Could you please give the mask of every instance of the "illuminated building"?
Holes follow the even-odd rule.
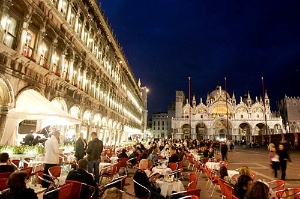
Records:
[[[18,96],[30,89],[34,89],[56,106],[75,117],[81,120],[81,124],[54,127],[60,129],[64,137],[72,137],[82,132],[88,137],[92,131],[96,131],[105,144],[115,144],[127,139],[127,133],[134,131],[144,132],[145,126],[145,119],[146,107],[143,101],[145,92],[141,92],[141,84],[137,83],[126,58],[101,9],[101,5],[94,0],[2,0],[0,7],[0,18],[1,22],[0,31],[1,44],[0,53],[0,73],[1,105],[0,132],[3,134],[8,112],[14,108]],[[36,130],[40,129],[46,125],[42,121],[37,121]]]

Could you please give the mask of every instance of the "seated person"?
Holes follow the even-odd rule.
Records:
[[[158,157],[157,152],[158,154],[158,149],[156,148],[152,150],[152,152],[148,157],[149,160],[151,160],[156,163],[157,161],[158,163]]]
[[[72,180],[81,182],[92,186],[95,187],[95,191],[94,198],[97,199],[98,199],[98,187],[94,180],[93,181],[93,176],[89,173],[87,171],[87,164],[88,164],[86,159],[80,159],[78,162],[78,167],[80,167],[76,170],[71,170],[68,174],[66,180]],[[82,199],[86,198],[89,194],[89,187],[83,185],[82,188],[81,192],[80,197]]]
[[[128,158],[133,160],[130,160],[131,164],[134,166],[136,163],[136,159],[139,154],[137,151],[137,149],[135,145],[134,144],[132,151],[133,149],[133,151]]]
[[[236,181],[232,180],[233,179],[229,177],[228,174],[227,168],[225,166],[221,166],[219,171],[220,173],[220,178],[224,180],[229,184],[234,185],[236,184]]]
[[[214,156],[214,149],[213,148],[209,148],[208,156],[209,158],[213,158]]]
[[[239,176],[244,175],[246,175],[252,178],[251,173],[251,171],[249,167],[247,166],[242,166],[239,170],[239,174],[237,174],[233,176],[232,175],[232,179],[236,181],[237,180]]]
[[[146,173],[148,177],[152,174],[152,169],[155,164],[152,160],[148,159],[148,167],[145,171],[145,173]]]
[[[29,188],[26,187],[26,181],[27,173],[25,172],[15,172],[10,175],[8,180],[7,183],[7,187],[10,188],[6,190],[8,191],[2,192],[1,198],[18,199],[22,198],[27,199],[38,199],[37,195],[34,191],[33,189]]]
[[[184,154],[182,148],[178,148],[177,152],[178,150],[178,156],[177,154],[179,161],[182,161],[184,156]]]
[[[269,188],[265,183],[258,181],[255,181],[247,192],[245,196],[245,199],[269,199]]]
[[[148,178],[146,173],[145,172],[145,171],[148,167],[148,161],[147,159],[143,159],[140,161],[139,168],[135,173],[133,179],[137,182],[150,190],[151,194],[151,198],[153,198],[164,199],[165,197],[161,195],[160,194],[156,188],[151,185],[151,182],[155,180],[155,179],[159,177],[159,175],[154,175],[149,178]],[[148,191],[146,190],[142,187],[136,184],[135,186],[134,184],[134,189],[136,197],[141,198],[147,198],[148,196]]]
[[[122,199],[122,193],[118,188],[114,187],[110,188],[105,190],[103,195],[102,195],[101,199]]]
[[[239,198],[242,199],[246,198],[245,197],[245,195],[248,190],[251,186],[253,181],[252,178],[246,175],[240,175],[238,179],[236,184],[234,186],[234,195]]]
[[[179,162],[179,157],[178,159],[177,152],[175,146],[173,146],[170,148],[170,152],[169,163],[171,162],[175,162],[175,163]]]
[[[12,164],[11,166],[11,161],[9,157],[9,154],[7,153],[1,153],[0,156],[0,173],[5,172],[14,172],[15,170],[15,168]]]
[[[128,158],[128,156],[126,152],[126,149],[122,149],[122,151],[119,155],[118,153],[118,158]]]

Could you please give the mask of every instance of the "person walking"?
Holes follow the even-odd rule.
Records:
[[[97,138],[97,136],[96,132],[92,132],[91,134],[92,140],[89,142],[86,150],[88,163],[88,172],[90,173],[94,172],[95,179],[94,177],[94,179],[96,183],[99,183],[99,169],[100,157],[103,150],[103,142]]]
[[[286,176],[287,162],[287,161],[292,162],[287,151],[284,146],[282,142],[280,145],[279,143],[279,150],[277,151],[279,156],[280,167],[281,171],[281,180],[285,180]]]
[[[87,148],[87,143],[85,139],[83,137],[83,133],[80,133],[80,136],[76,142],[75,150],[75,154],[74,156],[76,157],[77,161],[78,161],[84,157],[86,148]]]
[[[59,131],[55,131],[52,135],[45,143],[45,158],[44,162],[45,162],[44,170],[44,174],[49,175],[48,169],[53,166],[55,166],[59,164],[59,153],[60,153],[58,140],[60,135],[60,133]],[[48,182],[44,181],[42,181],[42,187],[47,188],[48,188],[50,184]],[[46,180],[50,179],[46,176],[43,176],[43,178],[45,178]]]
[[[274,178],[277,178],[277,172],[280,168],[279,155],[277,153],[275,146],[274,147],[270,147],[269,150],[270,150],[269,157],[269,161],[274,172]]]
[[[221,149],[222,161],[226,161],[224,160],[228,161],[227,152],[228,154],[228,147],[226,143],[221,143]]]

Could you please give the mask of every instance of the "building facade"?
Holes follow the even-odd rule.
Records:
[[[278,109],[281,116],[283,120],[284,129],[285,129],[287,133],[295,133],[300,131],[300,98],[298,97],[291,97],[285,96],[284,99],[280,100],[278,103]]]
[[[100,4],[95,0],[1,0],[0,5],[0,18],[1,22],[0,31],[0,82],[1,96],[0,103],[1,107],[0,114],[0,135],[3,136],[8,112],[15,108],[18,96],[30,89],[36,90],[43,96],[71,115],[81,120],[81,124],[65,126],[56,126],[62,131],[64,136],[77,136],[82,131],[88,138],[91,131],[96,131],[105,144],[113,144],[118,143],[127,138],[127,134],[131,131],[143,131],[146,127],[147,120],[145,102],[147,92],[143,92],[141,84],[137,82],[121,47],[117,40],[104,15]],[[43,121],[37,121],[36,131],[44,126]]]
[[[252,141],[252,136],[257,135],[262,135],[280,133],[283,131],[282,126],[282,121],[281,117],[277,117],[271,113],[270,106],[270,101],[266,92],[264,98],[252,100],[249,93],[240,98],[238,103],[234,94],[230,97],[228,93],[219,86],[213,91],[207,95],[206,103],[205,105],[201,98],[198,104],[194,95],[190,104],[186,98],[184,92],[180,91],[176,91],[175,116],[172,120],[171,126],[173,137],[180,139],[186,138],[199,139],[210,139],[214,140],[221,139],[243,140]]]
[[[169,123],[169,117],[167,112],[159,112],[161,113],[156,113],[152,114],[152,126],[151,133],[153,138],[164,138],[168,137],[168,133],[169,127],[168,129]]]

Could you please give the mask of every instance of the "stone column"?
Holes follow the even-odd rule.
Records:
[[[2,107],[0,111],[0,140],[1,140],[3,135],[6,122],[7,117],[8,109],[7,107]]]
[[[48,57],[46,64],[47,65],[49,66],[49,70],[55,72],[53,71],[57,69],[53,67],[53,57],[55,50],[57,46],[57,39],[55,39],[50,47]]]
[[[27,39],[27,33],[29,25],[29,23],[31,20],[31,14],[27,19],[23,21],[22,25],[21,34],[21,38],[17,46],[17,49],[16,50],[18,54],[23,54]]]

